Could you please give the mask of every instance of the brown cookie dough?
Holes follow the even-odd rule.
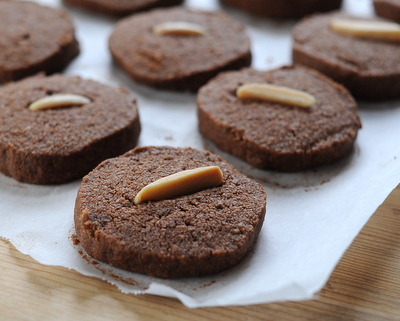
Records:
[[[37,76],[6,85],[0,89],[0,168],[0,172],[22,182],[40,184],[62,183],[82,177],[95,167],[104,159],[120,155],[135,146],[140,132],[140,123],[135,98],[125,90],[113,88],[93,81],[59,75],[54,75],[49,77]],[[44,110],[33,111],[27,108],[33,102],[40,98],[61,93],[76,94],[89,98],[90,102],[82,106],[76,105]]]
[[[136,81],[158,88],[176,90],[196,90],[214,76],[221,71],[240,68],[251,64],[250,42],[243,25],[234,21],[225,14],[191,10],[183,8],[172,8],[155,10],[148,12],[134,15],[124,19],[117,24],[109,40],[109,48],[116,63]],[[204,35],[158,35],[153,32],[153,27],[163,22],[180,21],[194,23],[206,29]]]
[[[99,260],[120,268],[136,272],[165,278],[191,276],[214,273],[235,266],[252,247],[262,226],[266,209],[266,193],[262,186],[239,172],[232,166],[216,155],[189,148],[157,147],[139,147],[119,157],[106,160],[84,178],[77,196],[75,208],[75,226],[77,237],[88,254]],[[221,186],[209,188],[195,193],[164,200],[134,204],[135,195],[146,185],[160,178],[185,170],[212,165],[219,166],[223,173],[224,178]]]
[[[399,23],[400,23],[400,1],[398,0],[373,0],[373,3],[375,11],[377,15],[387,19],[395,21]]]
[[[200,89],[197,98],[199,126],[202,136],[215,143],[217,147],[242,159],[255,167],[285,171],[297,171],[323,164],[332,163],[350,152],[357,135],[357,131],[361,126],[355,101],[346,89],[317,72],[306,68],[297,66],[283,68],[271,71],[258,71],[251,69],[244,69],[240,71],[222,73]],[[315,97],[317,103],[309,108],[297,107],[255,99],[240,100],[236,95],[236,91],[240,86],[249,83],[266,83],[304,91]]]
[[[117,0],[119,1],[113,0],[63,0],[64,3],[70,5],[80,7],[86,10],[105,13],[106,14],[113,15],[122,16],[137,12],[151,9],[157,7],[165,7],[177,5],[181,4],[184,0]]]
[[[400,47],[399,43],[357,38],[336,33],[330,27],[331,21],[336,18],[348,18],[356,20],[368,20],[368,18],[357,17],[337,12],[326,14],[318,14],[305,18],[296,25],[293,30],[293,62],[316,69],[342,84],[357,98],[370,100],[383,99],[392,99],[400,97]]]
[[[49,74],[63,70],[79,53],[79,45],[74,35],[74,28],[68,14],[64,11],[53,9],[36,4],[32,2],[18,1],[10,1],[6,0],[0,2],[0,83],[21,79],[27,76],[35,74],[42,71]]]
[[[219,0],[225,4],[255,15],[274,18],[299,18],[315,12],[324,12],[339,9],[341,5],[342,0]]]

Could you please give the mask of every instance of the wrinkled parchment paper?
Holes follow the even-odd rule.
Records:
[[[76,270],[85,275],[99,277],[115,285],[125,293],[145,293],[179,298],[186,306],[193,307],[254,304],[286,300],[309,300],[324,286],[336,264],[372,214],[400,181],[400,102],[359,104],[363,127],[359,134],[354,151],[350,156],[333,165],[295,174],[288,174],[257,170],[237,159],[219,151],[209,142],[203,140],[197,129],[195,95],[187,93],[174,93],[155,90],[135,83],[112,65],[106,42],[117,19],[67,8],[73,18],[82,53],[64,73],[94,79],[112,86],[125,86],[138,97],[142,129],[139,145],[167,145],[208,149],[220,154],[240,170],[264,185],[268,193],[267,213],[265,222],[254,250],[239,266],[222,273],[206,277],[165,280],[119,270],[93,260],[85,255],[73,241],[73,208],[79,181],[57,186],[37,186],[19,183],[10,178],[0,175],[0,236],[9,240],[19,250],[45,265],[56,265]],[[294,23],[254,18],[225,8],[221,8],[246,25],[253,44],[253,68],[268,69],[291,63],[291,42],[290,31]],[[373,11],[369,0],[350,0],[345,2],[342,10],[367,15]],[[221,9],[216,1],[187,0],[185,5],[213,10]],[[37,2],[54,7],[62,7],[58,0],[46,0]]]

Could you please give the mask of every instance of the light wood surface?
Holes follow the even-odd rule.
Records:
[[[7,241],[0,240],[0,320],[181,320],[365,320],[400,320],[400,184],[374,214],[337,266],[328,283],[320,292],[317,299],[305,302],[288,302],[248,306],[189,309],[182,305],[178,300],[148,295],[123,295],[116,287],[94,278],[86,277],[64,268],[45,266],[20,253]]]

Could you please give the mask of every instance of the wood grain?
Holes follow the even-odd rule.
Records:
[[[40,265],[28,256],[19,253],[8,241],[0,240],[0,320],[175,320],[310,320],[400,320],[400,184],[379,208],[345,254],[326,285],[320,292],[315,300],[304,302],[289,302],[237,307],[226,307],[189,309],[182,305],[178,300],[148,295],[125,295],[112,285],[94,278],[86,277],[64,268]]]

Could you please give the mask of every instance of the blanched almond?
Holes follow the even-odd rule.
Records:
[[[134,200],[134,203],[137,204],[148,201],[154,201],[172,198],[194,193],[203,190],[207,188],[219,186],[223,183],[223,174],[221,170],[218,166],[209,166],[207,167],[202,167],[190,170],[183,171],[164,177],[147,185],[139,191]]]
[[[383,40],[396,42],[400,42],[400,25],[396,23],[392,22],[380,21],[356,20],[350,19],[335,19],[331,21],[330,26],[332,30],[340,34],[356,37],[368,39]]]
[[[153,33],[157,35],[166,35],[170,34],[175,35],[206,35],[206,28],[200,25],[193,23],[182,21],[169,21],[167,22],[161,23],[153,27]]]
[[[316,102],[315,97],[303,91],[297,90],[282,86],[279,86],[261,83],[250,83],[241,86],[238,88],[236,94],[238,98],[243,99],[258,99],[290,105],[294,106],[303,107],[309,107],[313,106]]]
[[[53,94],[55,95],[46,96],[37,100],[30,104],[28,108],[33,111],[62,107],[76,105],[83,105],[91,102],[90,99],[81,95],[73,94]]]

